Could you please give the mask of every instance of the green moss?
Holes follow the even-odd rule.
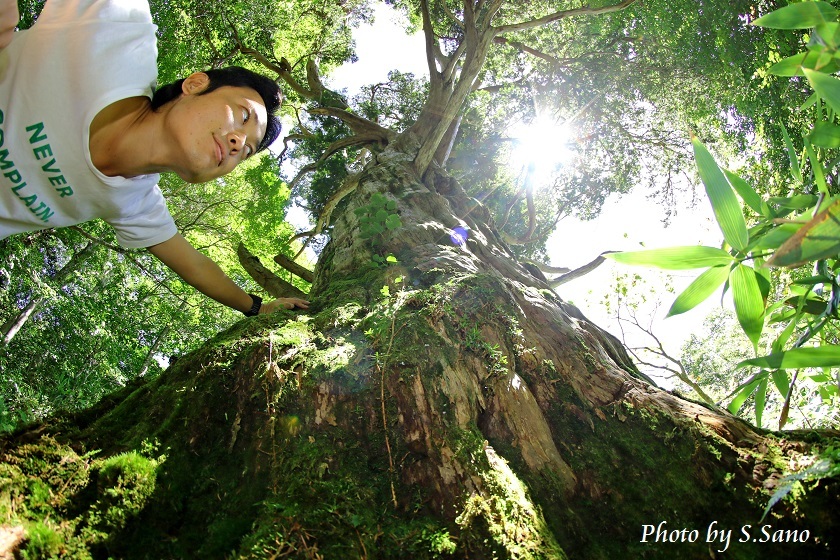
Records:
[[[157,467],[165,458],[151,459],[132,451],[113,456],[96,462],[93,467],[95,473],[97,492],[97,499],[90,507],[83,519],[81,532],[87,542],[94,543],[102,542],[115,532],[125,527],[129,520],[138,516],[142,511],[155,489]]]
[[[20,557],[28,560],[56,558],[60,557],[65,549],[65,540],[64,536],[47,522],[37,521],[26,525],[26,540],[25,545],[20,551]]]

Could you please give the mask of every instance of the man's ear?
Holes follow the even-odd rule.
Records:
[[[185,78],[182,84],[182,93],[186,95],[194,94],[198,94],[204,91],[208,86],[210,82],[209,76],[205,73],[201,72],[196,72]]]

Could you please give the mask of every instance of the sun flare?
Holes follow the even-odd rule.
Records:
[[[518,171],[530,168],[534,178],[544,183],[553,175],[573,161],[577,154],[574,147],[575,131],[573,125],[543,117],[539,117],[530,123],[521,123],[512,129],[510,134],[513,139],[513,147],[510,159],[511,170]]]

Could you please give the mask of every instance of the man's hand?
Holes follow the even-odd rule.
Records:
[[[272,313],[281,308],[288,309],[300,308],[303,309],[308,309],[309,305],[308,301],[298,298],[279,298],[269,302],[263,303],[260,309],[259,313],[262,314]]]
[[[19,16],[17,0],[0,0],[0,49],[5,48],[11,42],[15,28],[19,21]]]

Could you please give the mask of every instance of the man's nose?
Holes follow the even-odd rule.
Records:
[[[237,153],[242,150],[245,142],[245,137],[244,133],[235,131],[231,132],[227,135],[227,140],[229,145],[230,153]]]

